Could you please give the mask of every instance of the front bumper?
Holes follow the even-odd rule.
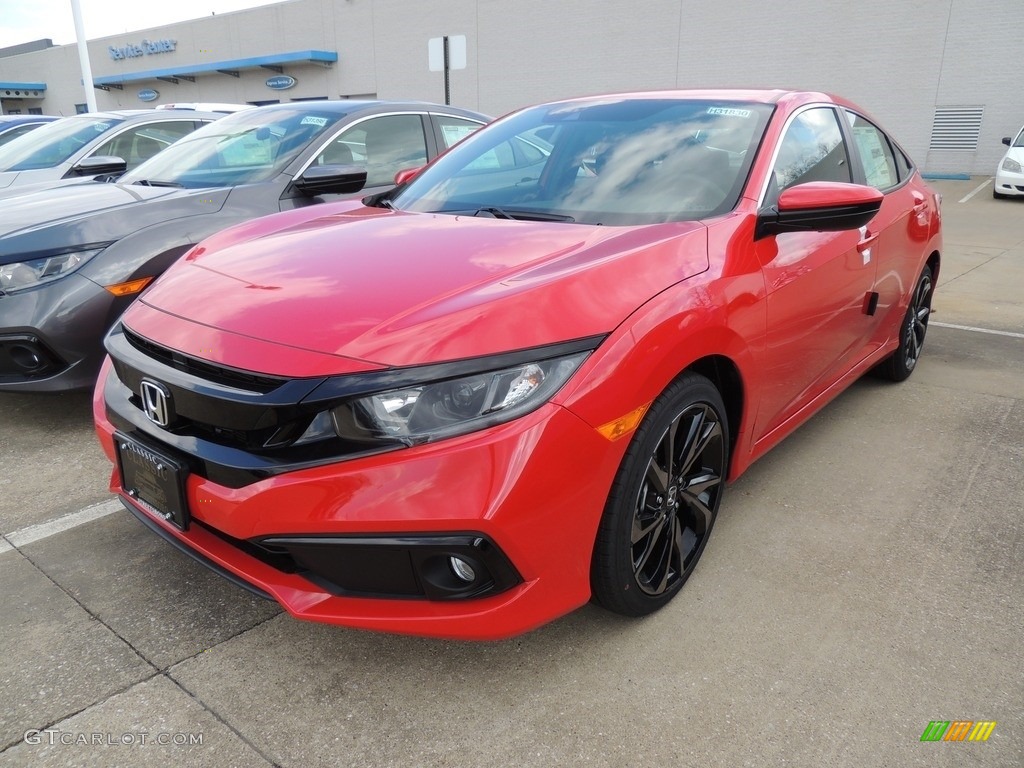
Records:
[[[126,495],[117,469],[112,473],[111,489],[168,537],[280,603],[295,617],[345,626],[418,635],[472,639],[501,639],[525,632],[583,605],[590,597],[590,561],[601,513],[627,441],[610,442],[565,408],[549,404],[515,421],[465,436],[371,456],[359,457],[278,474],[235,488],[205,478],[204,441],[191,438],[188,451],[174,449],[160,439],[160,429],[135,420],[129,409],[138,410],[107,362],[93,401],[98,434],[106,454],[117,465],[112,436],[117,429],[193,468],[185,484],[185,495],[193,523],[183,532]],[[399,594],[386,597],[355,596],[307,569],[295,568],[256,549],[325,538],[336,543],[395,541],[487,541],[515,574],[497,593],[478,595]],[[338,549],[327,558],[347,557]]]
[[[102,347],[102,337],[134,297],[118,298],[97,284],[78,274],[70,274],[58,280],[24,291],[0,296],[0,391],[31,392],[53,392],[92,388],[105,353]]]
[[[1006,171],[1000,167],[997,171],[994,181],[994,191],[1000,194],[1010,196],[1024,196],[1024,173],[1017,173]]]

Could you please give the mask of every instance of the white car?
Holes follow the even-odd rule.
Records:
[[[1022,127],[1013,138],[1004,136],[1002,142],[1009,147],[997,167],[994,183],[993,194],[994,198],[1001,199],[1016,196],[1024,196],[1024,127]]]

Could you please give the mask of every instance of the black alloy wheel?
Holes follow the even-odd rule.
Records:
[[[898,382],[906,380],[914,370],[921,355],[931,312],[931,305],[934,289],[931,268],[925,265],[913,292],[909,305],[901,325],[899,346],[893,354],[879,366],[879,371],[885,377]]]
[[[595,600],[611,611],[632,616],[646,615],[666,605],[675,595],[695,568],[710,535],[724,489],[728,463],[728,427],[721,397],[709,380],[696,374],[686,374],[669,387],[653,404],[632,439],[614,483],[598,533],[592,567],[592,588]]]

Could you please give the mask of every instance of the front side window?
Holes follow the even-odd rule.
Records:
[[[134,169],[143,162],[151,158],[174,142],[195,130],[196,123],[192,120],[183,121],[167,121],[136,126],[125,131],[102,145],[91,154],[95,156],[113,156],[123,158],[127,163],[128,169]]]
[[[121,178],[121,183],[142,183],[193,188],[231,186],[265,181],[280,173],[312,142],[344,117],[344,113],[314,110],[297,105],[293,108],[276,108],[268,110],[247,110],[233,113],[189,134]]]
[[[770,181],[766,203],[774,204],[782,190],[795,185],[815,181],[852,182],[849,157],[836,113],[832,108],[810,108],[800,113],[792,120],[780,145]]]
[[[869,185],[883,191],[898,185],[899,179],[895,158],[887,138],[877,127],[862,117],[848,112],[847,116],[850,121],[851,129],[865,178]]]
[[[0,148],[0,171],[22,171],[55,167],[66,161],[85,146],[123,122],[123,118],[82,116],[67,118],[48,123]]]
[[[400,170],[423,166],[427,161],[427,150],[422,118],[417,114],[388,115],[367,119],[345,130],[326,147],[316,160],[316,164],[352,164],[367,168],[367,180],[364,188],[393,185],[395,174]]]
[[[413,180],[394,200],[395,207],[417,211],[623,226],[697,219],[726,212],[735,206],[773,106],[764,104],[663,98],[625,99],[614,98],[549,105],[526,109],[470,135]]]

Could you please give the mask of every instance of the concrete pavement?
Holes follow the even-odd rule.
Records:
[[[709,547],[689,583],[668,609],[644,620],[625,620],[589,606],[526,636],[500,643],[472,644],[379,635],[299,622],[205,570],[158,539],[126,513],[118,512],[0,553],[0,766],[581,766],[980,766],[1020,768],[1024,758],[1024,337],[948,328],[955,325],[1024,335],[1024,201],[992,201],[990,189],[961,202],[982,180],[935,183],[945,198],[946,251],[924,356],[914,376],[901,386],[864,378],[752,468],[728,491]],[[87,396],[0,396],[0,531],[10,534],[105,500],[109,468],[92,435]],[[998,723],[985,743],[921,743],[921,733],[933,720],[990,720]]]

